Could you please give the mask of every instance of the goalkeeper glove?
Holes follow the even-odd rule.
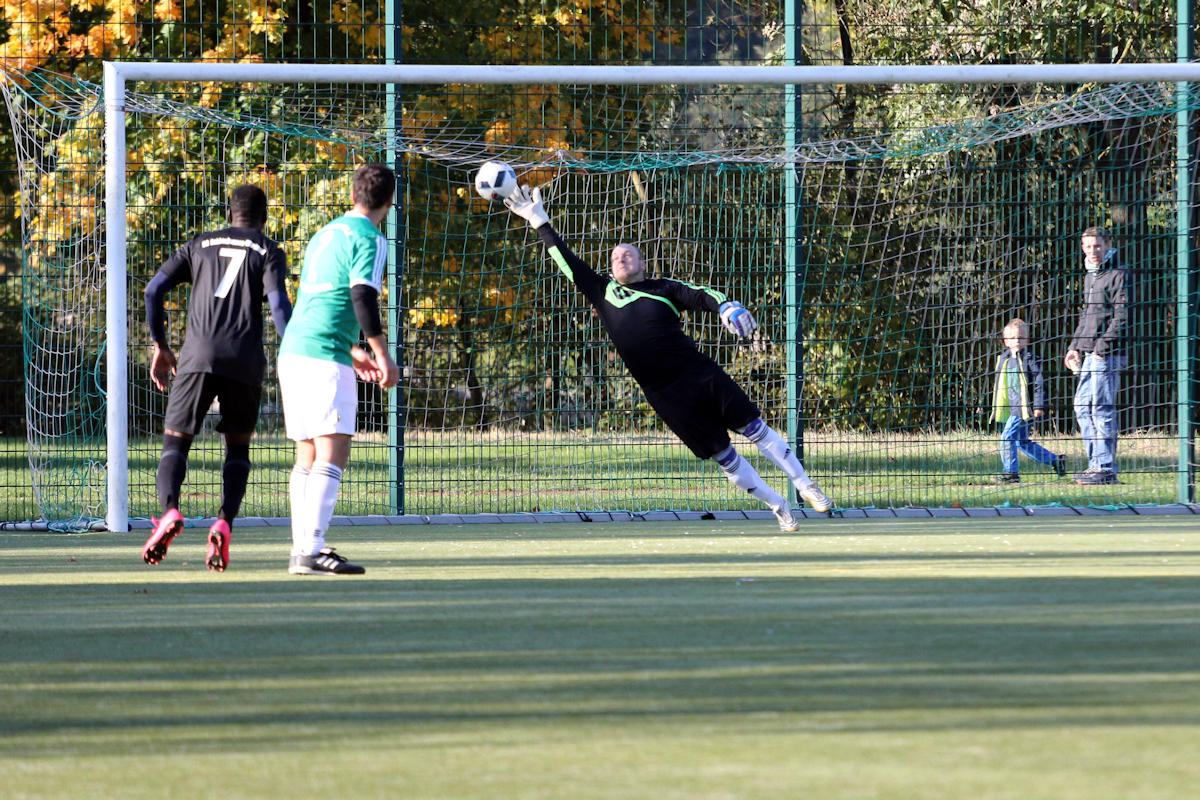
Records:
[[[740,337],[748,337],[758,328],[757,324],[751,313],[738,301],[728,301],[719,305],[719,312],[722,323],[727,330]]]
[[[536,229],[542,225],[548,223],[549,219],[542,204],[540,188],[536,187],[531,189],[528,185],[523,185],[502,202],[513,213],[525,219],[532,228]]]

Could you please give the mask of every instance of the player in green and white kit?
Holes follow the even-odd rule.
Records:
[[[311,238],[306,249],[295,308],[279,349],[278,369],[287,433],[296,442],[297,460],[289,483],[293,541],[289,569],[292,574],[359,575],[366,571],[325,546],[325,535],[334,509],[356,426],[357,394],[355,375],[389,389],[397,384],[400,371],[391,355],[381,323],[378,304],[388,246],[378,227],[391,208],[396,182],[391,168],[372,163],[359,168],[354,174],[350,211],[326,225]],[[372,354],[356,345],[360,328]]]

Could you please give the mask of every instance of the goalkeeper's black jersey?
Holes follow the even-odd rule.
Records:
[[[287,268],[285,254],[274,241],[253,228],[232,227],[196,236],[165,261],[158,271],[166,274],[171,286],[191,282],[186,334],[178,359],[177,372],[210,372],[248,383],[260,383],[265,367],[263,348],[263,304],[268,292],[285,289]]]
[[[623,286],[608,276],[600,276],[569,249],[548,223],[538,229],[551,257],[562,272],[575,283],[597,311],[617,350],[635,380],[643,387],[653,389],[669,385],[686,373],[705,374],[712,368],[720,369],[716,362],[698,350],[693,340],[682,329],[681,312],[685,310],[716,311],[727,298],[720,292],[704,287],[672,279],[649,279]]]

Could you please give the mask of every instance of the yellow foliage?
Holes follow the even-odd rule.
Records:
[[[8,38],[0,47],[0,56],[9,68],[22,72],[49,65],[64,57],[71,59],[103,59],[121,55],[137,45],[140,38],[139,12],[148,0],[1,0],[0,13],[8,22]],[[109,12],[103,20],[84,28],[80,14],[92,15],[97,9]]]
[[[198,100],[198,105],[206,108],[210,108],[215,106],[220,95],[220,84],[215,82],[206,82],[201,84],[202,88],[201,94]]]
[[[86,49],[89,56],[99,59],[109,55],[108,46],[108,37],[103,29],[93,28],[87,35],[87,42]]]
[[[266,38],[273,43],[278,43],[282,41],[285,30],[287,15],[286,11],[277,5],[273,9],[266,0],[252,0],[249,10],[250,29],[253,34],[266,34]]]
[[[319,157],[325,161],[335,163],[346,163],[349,157],[349,148],[344,144],[336,142],[324,141],[316,143],[316,150]]]
[[[492,125],[485,133],[485,141],[492,145],[498,145],[509,144],[512,140],[512,132],[510,123],[506,120],[497,120]]]
[[[510,306],[514,304],[517,296],[515,290],[509,287],[495,287],[489,289],[486,293],[487,298],[491,305],[498,308],[505,306]]]
[[[531,186],[541,186],[550,182],[557,174],[557,169],[550,167],[539,167],[530,170],[524,173],[521,178],[522,182]]]
[[[163,21],[177,21],[183,18],[181,0],[157,0],[153,8],[153,13],[156,20]]]
[[[433,320],[435,324],[441,327],[456,327],[461,318],[461,314],[456,309],[444,309],[433,314]]]
[[[430,324],[436,327],[455,327],[461,319],[461,314],[457,309],[440,306],[436,298],[432,296],[428,296],[421,299],[416,305],[409,309],[407,316],[412,327],[423,327]]]
[[[128,47],[135,46],[139,39],[139,25],[132,21],[121,24],[116,27],[119,37],[124,44]]]
[[[130,23],[136,20],[139,11],[143,5],[143,0],[100,0],[88,4],[93,5],[106,5],[110,13],[110,23],[114,22],[118,24]],[[89,0],[80,0],[86,4]]]
[[[368,7],[366,14],[360,5],[349,3],[334,3],[330,8],[331,20],[337,24],[339,29],[351,42],[363,45],[370,50],[378,52],[383,48],[382,31],[383,26],[379,23],[378,12]]]
[[[89,54],[88,41],[89,36],[76,34],[68,37],[64,44],[64,49],[67,54],[73,58],[79,58]]]

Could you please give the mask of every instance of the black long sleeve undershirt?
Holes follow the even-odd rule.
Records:
[[[351,287],[350,293],[355,314],[364,335],[369,338],[383,334],[378,303],[378,292],[373,288],[364,284],[358,284]]]
[[[285,290],[280,289],[267,292],[267,297],[270,308],[273,323],[279,336],[282,338],[287,324],[290,320],[293,308]]]
[[[157,272],[148,283],[144,291],[144,296],[147,321],[152,340],[161,347],[165,348],[169,346],[166,333],[165,296],[173,288],[181,282],[173,279],[165,273]]]

